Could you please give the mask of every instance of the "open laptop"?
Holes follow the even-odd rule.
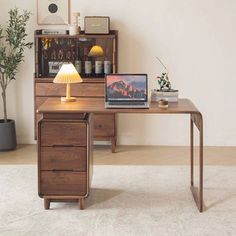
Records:
[[[105,107],[108,108],[149,108],[148,99],[148,87],[147,74],[108,74],[105,78]]]

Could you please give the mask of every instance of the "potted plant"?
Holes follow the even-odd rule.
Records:
[[[160,86],[160,90],[156,90],[159,91],[170,91],[171,89],[171,84],[169,80],[167,67],[164,64],[159,57],[156,56],[156,58],[164,68],[167,71],[161,74],[163,75],[157,77],[159,86]]]
[[[3,106],[3,112],[4,118],[0,120],[0,151],[7,150],[12,150],[16,148],[16,143],[15,120],[8,119],[7,112],[7,96],[6,92],[8,86],[11,81],[16,79],[16,75],[19,65],[23,61],[24,57],[24,50],[32,47],[33,43],[26,41],[27,34],[26,33],[26,24],[30,17],[30,12],[25,10],[21,15],[17,7],[9,11],[9,16],[10,18],[7,25],[5,29],[0,26],[0,84]]]
[[[156,55],[156,59],[158,60],[165,70],[166,71],[162,73],[161,76],[157,76],[159,89],[155,89],[151,90],[151,102],[159,102],[159,107],[167,107],[166,104],[168,104],[168,102],[178,102],[178,90],[174,89],[172,89],[171,83],[168,76],[168,72],[167,68],[161,60]],[[164,103],[165,105],[163,105]]]

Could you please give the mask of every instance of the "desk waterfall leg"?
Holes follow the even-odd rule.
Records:
[[[191,114],[190,125],[190,155],[191,161],[190,159],[191,165],[191,188],[190,186],[195,201],[197,205],[200,212],[204,211],[203,210],[203,121],[201,113],[193,113],[195,114]],[[199,132],[199,190],[195,187],[194,186],[194,123],[197,128],[198,128]]]
[[[190,122],[190,139],[191,139],[190,143],[191,141],[190,145],[191,149],[190,150],[190,156],[191,160],[190,158],[191,166],[191,186],[193,186],[194,182],[194,148],[193,150],[194,142],[194,138],[193,131],[194,133],[193,121],[191,117]]]

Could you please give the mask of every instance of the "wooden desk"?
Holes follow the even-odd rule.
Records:
[[[202,115],[190,100],[186,99],[179,99],[179,103],[169,103],[169,107],[167,109],[159,108],[157,103],[150,103],[150,109],[106,109],[104,106],[104,99],[80,99],[75,102],[71,103],[66,103],[62,102],[58,99],[50,98],[38,109],[38,112],[43,114],[44,118],[53,114],[57,114],[61,116],[73,116],[79,113],[112,113],[110,114],[119,113],[128,113],[151,114],[186,114],[190,115],[190,171],[191,175],[190,180],[190,187],[195,201],[200,212],[204,211],[203,210],[203,120]],[[194,185],[194,151],[193,153],[194,140],[193,136],[194,130],[194,123],[199,131],[199,190]]]

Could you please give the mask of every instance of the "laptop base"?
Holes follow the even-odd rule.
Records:
[[[114,107],[114,109],[118,108],[133,109],[137,109],[135,108],[140,109],[149,109],[149,103],[147,102],[144,103],[144,105],[129,105],[131,104],[127,105],[119,105],[121,104],[117,105],[112,105],[108,103],[110,102],[105,102],[105,108],[109,109],[113,109]]]

